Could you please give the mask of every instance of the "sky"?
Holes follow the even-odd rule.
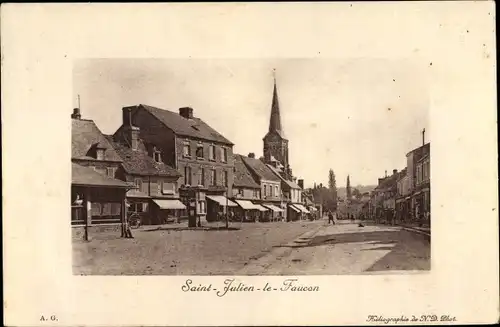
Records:
[[[352,185],[377,185],[377,180],[394,169],[402,170],[406,165],[406,153],[422,144],[422,129],[426,128],[425,142],[431,141],[429,123],[429,92],[424,73],[417,63],[408,59],[355,58],[311,59],[95,59],[82,59],[75,61],[73,69],[73,106],[77,107],[79,94],[82,118],[93,119],[104,133],[112,135],[121,124],[121,111],[124,106],[146,104],[177,112],[180,107],[189,106],[194,109],[194,115],[202,119],[235,144],[233,152],[245,155],[253,151],[257,157],[262,156],[264,136],[268,129],[273,87],[273,69],[275,69],[282,121],[285,135],[289,140],[289,158],[293,174],[304,181],[306,187],[321,183],[327,185],[329,168],[334,170],[338,187],[345,186],[348,174]]]

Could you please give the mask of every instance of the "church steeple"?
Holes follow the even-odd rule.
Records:
[[[272,101],[270,121],[269,125],[269,129],[268,132],[271,133],[276,133],[283,138],[285,137],[284,134],[282,127],[279,103],[277,90],[277,86],[275,74],[275,70],[273,70],[274,84]]]
[[[281,117],[278,96],[276,78],[274,77],[274,83],[269,126],[268,132],[263,139],[263,145],[264,163],[275,165],[279,164],[283,177],[288,180],[292,180],[293,177],[291,168],[289,164],[288,141],[285,137],[281,121]],[[274,75],[274,69],[272,74]]]

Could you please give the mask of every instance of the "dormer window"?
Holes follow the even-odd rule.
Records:
[[[100,148],[99,148],[97,149],[96,150],[96,159],[99,160],[104,160],[104,149]]]
[[[153,147],[153,151],[152,152],[154,161],[158,163],[162,162],[161,159],[161,151],[155,147]]]

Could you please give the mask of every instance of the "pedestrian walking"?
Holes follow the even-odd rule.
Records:
[[[332,213],[333,212],[329,211],[328,216],[328,224],[329,224],[331,220],[332,224],[335,224],[334,218]]]

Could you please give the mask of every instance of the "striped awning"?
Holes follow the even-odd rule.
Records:
[[[186,207],[181,201],[174,199],[154,199],[153,201],[157,204],[160,209],[165,210],[185,209],[186,209]]]
[[[237,204],[232,201],[228,199],[224,196],[220,195],[208,195],[205,197],[219,204],[219,205],[233,207],[239,206]]]
[[[300,213],[301,211],[301,210],[297,208],[293,205],[289,205],[290,209],[291,209],[297,213]]]
[[[270,204],[263,204],[263,206],[264,206],[271,210],[275,212],[283,212],[284,210],[274,205]]]
[[[246,200],[235,200],[235,201],[242,209],[247,210],[255,210],[257,209],[254,204],[250,201]]]
[[[302,212],[305,213],[310,213],[308,209],[307,211],[307,207],[306,209],[302,204],[293,204],[293,206],[294,206]]]
[[[262,206],[263,205],[257,204],[253,204],[255,208],[256,209],[260,211],[268,211],[269,209]]]

